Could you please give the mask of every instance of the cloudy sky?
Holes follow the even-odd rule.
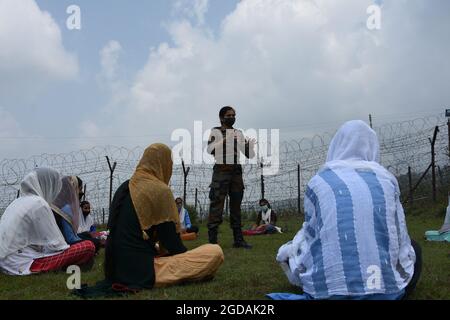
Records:
[[[159,141],[169,143],[172,130],[179,128],[193,129],[194,120],[202,120],[206,129],[217,124],[219,107],[233,104],[237,111],[237,126],[243,128],[280,128],[282,138],[300,137],[314,132],[333,131],[347,119],[367,119],[370,112],[376,124],[439,113],[450,106],[450,0],[343,0],[133,0],[0,0],[0,159],[24,157],[44,153],[62,153],[98,145],[143,146]],[[373,4],[381,5],[381,30],[369,30],[366,23],[369,16],[366,9]],[[66,23],[70,15],[65,11],[73,3],[80,8],[81,30],[68,30]]]

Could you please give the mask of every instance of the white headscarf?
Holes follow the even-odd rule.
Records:
[[[337,131],[330,144],[325,165],[318,172],[328,169],[335,169],[352,167],[356,169],[362,169],[366,168],[383,172],[383,175],[391,179],[398,189],[397,179],[380,164],[380,149],[378,137],[374,130],[369,127],[363,120],[353,120],[347,122]]]
[[[49,168],[37,168],[24,177],[21,183],[20,188],[20,193],[22,196],[29,195],[34,195],[38,196],[42,198],[48,203],[52,203],[60,191],[62,186],[61,178],[59,174],[56,170]]]
[[[353,120],[345,123],[338,131],[332,140],[328,151],[327,162],[339,160],[358,160],[379,162],[380,160],[378,139],[376,133],[364,121],[358,120]]]
[[[179,212],[180,225],[184,227],[185,225],[185,210],[184,206],[182,206]]]
[[[85,217],[82,211],[83,210],[78,211],[80,212],[79,222],[78,233],[89,232],[90,232],[91,226],[94,225],[94,221],[92,217],[91,213],[89,214]]]
[[[53,202],[52,209],[58,214],[63,217],[66,221],[70,223],[75,233],[77,233],[79,227],[81,212],[79,200],[79,191],[78,180],[76,176],[66,176],[62,178],[62,186],[60,191],[56,198]]]
[[[446,210],[446,214],[445,218],[444,223],[439,231],[441,233],[445,233],[450,231],[450,196],[449,194],[448,205],[448,206]]]
[[[271,220],[271,208],[268,208],[266,211],[262,210],[261,215],[261,219],[264,223],[265,224],[270,224]]]
[[[2,216],[0,222],[0,258],[4,258],[12,253],[29,246],[41,246],[50,251],[62,251],[69,247],[65,241],[57,225],[54,217],[49,205],[57,195],[61,188],[61,181],[59,173],[56,170],[48,168],[37,168],[24,177],[21,183],[21,196],[9,205]]]

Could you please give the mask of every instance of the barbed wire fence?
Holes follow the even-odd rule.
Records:
[[[439,115],[386,124],[374,128],[379,137],[381,152],[381,163],[399,179],[404,203],[435,199],[437,195],[447,195],[450,178],[449,157],[450,135],[448,129],[450,125]],[[86,185],[86,199],[91,203],[95,223],[101,224],[107,222],[110,192],[114,192],[123,182],[130,178],[144,151],[144,147],[129,148],[110,146],[105,146],[61,154],[44,154],[24,159],[5,159],[0,161],[0,215],[11,202],[18,197],[21,179],[29,172],[37,167],[52,167],[64,175],[78,175]],[[262,165],[266,165],[263,160],[255,164],[244,164],[244,177],[245,189],[242,210],[247,213],[254,212],[260,198],[264,195],[278,212],[290,212],[297,213],[302,211],[303,195],[307,183],[325,161],[329,144],[334,134],[325,132],[311,137],[281,142],[279,150],[279,169],[277,174],[262,176]],[[190,168],[186,185],[186,203],[196,208],[198,216],[202,220],[207,216],[209,207],[209,186],[212,175],[212,164],[187,164]],[[185,186],[182,165],[174,165],[172,178],[170,184],[175,196],[183,196]],[[110,163],[117,162],[112,174],[106,158],[110,159]],[[433,144],[435,156],[431,156]]]

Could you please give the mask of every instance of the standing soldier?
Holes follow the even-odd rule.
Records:
[[[250,249],[251,245],[247,244],[243,238],[241,226],[241,203],[243,198],[244,186],[242,175],[242,167],[239,160],[241,151],[248,158],[253,158],[255,155],[254,148],[256,141],[255,139],[246,140],[242,131],[233,128],[236,114],[234,108],[227,106],[220,109],[219,116],[222,125],[212,129],[208,142],[208,153],[214,155],[216,163],[213,169],[213,173],[209,196],[210,200],[210,205],[208,221],[208,230],[209,242],[213,244],[217,243],[218,228],[222,221],[223,210],[225,199],[228,193],[230,200],[230,226],[233,231],[234,242],[233,247]]]

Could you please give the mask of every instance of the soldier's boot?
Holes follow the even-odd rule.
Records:
[[[209,243],[212,244],[217,244],[218,242],[218,228],[216,227],[214,228],[210,228],[208,229],[208,233]]]
[[[233,235],[234,239],[233,248],[239,248],[250,249],[253,247],[244,240],[241,228],[234,228],[233,231]]]

